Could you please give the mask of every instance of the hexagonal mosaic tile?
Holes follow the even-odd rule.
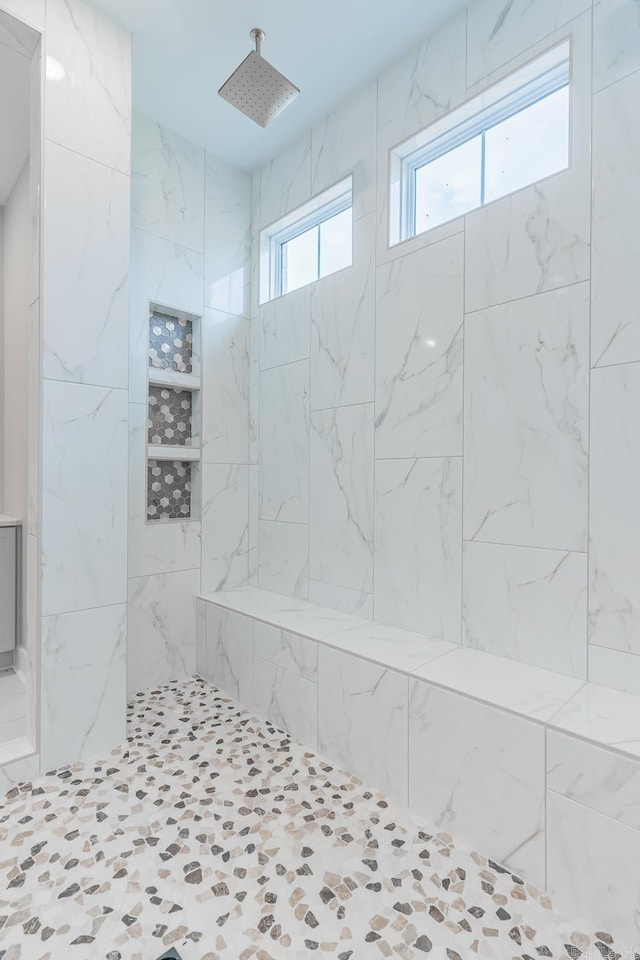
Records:
[[[191,513],[191,462],[149,459],[148,464],[147,501],[147,520],[155,522],[159,521],[180,520],[190,519]]]
[[[147,424],[149,445],[192,446],[192,392],[187,390],[149,385]]]
[[[193,370],[193,325],[191,320],[154,311],[149,319],[149,365],[156,369],[172,370],[180,373],[191,374]]]

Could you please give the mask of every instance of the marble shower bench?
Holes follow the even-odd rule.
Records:
[[[253,587],[209,594],[198,599],[197,670],[253,713],[271,721],[337,765],[345,767],[461,842],[499,861],[554,896],[557,905],[569,915],[589,919],[640,950],[640,872],[631,867],[640,861],[640,698],[580,680]]]

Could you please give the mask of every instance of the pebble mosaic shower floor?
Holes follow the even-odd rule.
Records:
[[[466,960],[470,958],[613,958],[619,955],[608,933],[561,923],[546,896],[484,857],[457,847],[449,835],[430,833],[429,827],[366,788],[358,779],[334,768],[266,723],[256,720],[204,680],[171,684],[135,698],[129,709],[129,742],[100,763],[76,764],[14,789],[0,800],[0,960],[153,960],[175,946],[184,960],[294,960],[328,956],[343,960],[381,958]]]

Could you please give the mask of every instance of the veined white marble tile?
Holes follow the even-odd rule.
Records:
[[[355,222],[353,230],[353,265],[319,281],[311,286],[311,326],[310,345],[311,367],[311,400],[312,410],[372,401],[374,397],[375,278],[375,217],[371,215]]]
[[[591,382],[590,508],[590,642],[630,653],[640,653],[640,582],[637,575],[640,563],[640,503],[636,479],[640,474],[640,432],[638,428],[638,412],[640,401],[640,364],[633,363],[592,370]]]
[[[125,602],[126,596],[127,520],[127,393],[123,390],[46,380],[43,385],[42,512],[42,616]]]
[[[259,520],[259,570],[258,581],[261,588],[304,599],[308,598],[309,541],[309,528],[307,524]]]
[[[463,11],[447,21],[437,30],[384,70],[378,77],[377,229],[377,264],[461,231],[462,225],[460,221],[424,233],[405,244],[389,248],[389,150],[401,141],[425,127],[464,101],[466,97],[466,12]]]
[[[127,655],[127,688],[129,694],[175,679],[186,679],[196,671],[196,598],[199,588],[199,569],[195,569],[130,579],[128,601],[129,639]]]
[[[208,152],[205,158],[205,208],[204,241],[205,265],[205,302],[208,306],[227,313],[246,317],[250,315],[251,176],[231,166]]]
[[[422,456],[456,456],[462,454],[464,236],[458,235],[383,265],[377,271],[376,338],[376,457],[383,458]]]
[[[23,19],[7,14],[0,8],[0,43],[3,47],[3,54],[8,57],[8,51],[19,53],[21,56],[31,58],[35,52],[39,38],[30,26],[25,23]]]
[[[257,586],[259,571],[259,468],[257,464],[253,464],[248,467],[249,481],[248,530],[248,574],[247,583]]]
[[[539,0],[534,4],[521,0],[481,0],[468,7],[467,79],[469,86],[523,52],[537,42],[548,36],[591,7],[590,0]]]
[[[640,859],[640,832],[550,791],[547,798],[547,832],[548,842],[547,885],[555,906],[565,914],[587,918],[592,927],[610,932],[618,944],[629,946],[631,952],[637,947],[640,930],[640,873],[630,866]]]
[[[591,174],[590,167],[591,121],[591,15],[589,10],[572,22],[570,30],[563,28],[497,71],[471,93],[498,80],[570,35],[572,40],[571,167],[566,170],[495,201],[467,215],[465,235],[465,310],[469,312],[589,279],[591,222],[590,213]],[[519,10],[524,0],[517,0]],[[548,6],[553,0],[542,0]]]
[[[44,32],[45,16],[45,0],[0,0],[0,5],[1,9],[20,20],[32,26],[41,32]]]
[[[205,151],[157,123],[140,114],[134,115],[132,145],[132,226],[200,253],[204,251],[204,197]]]
[[[318,657],[318,750],[332,762],[354,772],[359,777],[406,805],[407,801],[407,769],[408,678],[354,658],[340,651],[320,645]]]
[[[583,679],[587,678],[587,555],[560,551],[474,542],[465,542],[463,549],[463,643],[473,648]]]
[[[320,582],[309,579],[309,600],[314,603],[361,617],[369,620],[373,619],[373,594],[342,587],[330,583]]]
[[[640,697],[618,691],[591,682],[584,686],[554,715],[552,723],[557,729],[576,734],[603,744],[620,745],[637,739],[640,731]],[[619,749],[627,749],[621,745]]]
[[[416,676],[477,699],[539,721],[547,721],[563,707],[584,685],[582,680],[565,676],[554,672],[462,647],[415,670]]]
[[[45,189],[46,218],[44,222],[44,272],[43,375],[51,379],[127,388],[128,376],[128,328],[129,306],[128,276],[129,262],[129,177],[49,141],[45,149],[46,180]],[[81,323],[70,323],[69,317],[83,317]]]
[[[309,361],[301,361],[261,372],[260,380],[260,519],[265,520],[277,520],[307,524],[309,508]]]
[[[128,577],[139,577],[179,570],[193,569],[200,566],[201,548],[201,523],[195,520],[166,523],[146,523],[147,497],[147,417],[145,404],[129,404],[129,504],[128,547]]]
[[[21,649],[22,665],[21,673],[27,694],[27,736],[32,743],[37,744],[38,704],[38,652],[40,640],[40,617],[39,602],[41,553],[37,536],[28,535],[23,539],[24,563],[23,567],[25,579],[22,586],[24,601],[24,645]]]
[[[640,697],[640,655],[628,653],[595,645],[589,643],[589,678],[592,682],[626,692]]]
[[[30,307],[40,298],[41,286],[41,234],[42,196],[43,114],[42,108],[43,96],[42,64],[43,60],[42,42],[39,40],[30,64],[29,145],[29,191],[30,225],[31,232],[28,297]]]
[[[260,398],[260,368],[259,361],[260,341],[259,318],[255,317],[250,320],[249,371],[249,416],[248,453],[249,463],[257,465],[260,457],[259,438]]]
[[[508,720],[500,711],[422,682],[409,680],[409,807],[434,825],[438,831],[444,831],[481,851],[491,851],[491,856],[535,884],[543,886],[545,879],[545,730],[540,726],[515,717]]]
[[[458,649],[457,645],[399,628],[379,623],[372,622],[359,626],[350,628],[323,638],[323,642],[335,648],[388,668],[410,674],[419,668],[445,654]]]
[[[202,590],[207,593],[246,584],[248,577],[248,478],[249,467],[245,465],[213,464],[204,463],[202,467]]]
[[[310,310],[311,286],[305,286],[261,305],[259,309],[259,358],[260,370],[309,358],[310,352]]]
[[[208,595],[205,599],[209,602],[219,605],[252,618],[258,619],[312,639],[321,639],[345,629],[365,625],[365,620],[343,612],[314,605],[302,599],[275,593],[267,590],[248,586],[243,588]]]
[[[254,706],[254,688],[253,621],[239,614],[207,603],[206,677],[249,710]]]
[[[41,373],[40,361],[41,351],[41,303],[39,299],[30,305],[28,318],[29,328],[27,379],[27,422],[29,426],[27,440],[27,504],[26,529],[29,536],[38,536],[41,520],[40,491],[41,447],[39,424],[40,420]]]
[[[274,664],[256,655],[254,660],[255,710],[259,716],[266,718],[269,722],[302,742],[309,748],[316,749],[317,739],[317,689],[316,684]]]
[[[597,366],[640,360],[640,315],[637,308],[640,295],[640,278],[638,268],[640,256],[640,241],[635,225],[640,218],[640,198],[637,186],[640,176],[640,130],[637,121],[638,103],[640,99],[640,71],[596,94],[593,100],[593,199],[592,314],[592,364]],[[635,9],[637,44],[640,51],[640,10]],[[626,7],[639,6],[628,1]]]
[[[291,632],[260,621],[254,621],[254,651],[256,655],[276,666],[311,681],[316,682],[317,678],[317,642]]]
[[[133,229],[131,233],[130,319],[129,324],[129,400],[138,403],[147,403],[147,382],[150,303],[187,312],[197,316],[203,316],[203,255],[187,248],[154,236],[141,230]]]
[[[376,203],[377,85],[375,81],[365,85],[346,101],[342,101],[334,110],[313,126],[311,137],[311,159],[312,195],[317,194],[338,182],[349,174],[353,174],[353,215],[356,220],[374,211]]]
[[[594,0],[593,9],[593,82],[595,92],[640,69],[640,11],[636,0]]]
[[[126,737],[126,692],[127,608],[124,603],[42,618],[41,705],[41,769],[47,771],[62,765],[102,754],[121,743]]]
[[[636,829],[640,829],[640,763],[621,756],[617,753],[553,731],[547,731],[547,788],[559,794]]]
[[[196,672],[206,678],[208,669],[207,660],[207,615],[208,603],[200,598],[196,598]]]
[[[589,321],[589,291],[587,283],[478,312],[465,320],[465,492],[464,539],[583,551],[587,545]]]
[[[462,458],[376,460],[375,471],[375,582],[374,605],[375,619],[456,643],[460,641],[461,590]]]
[[[113,21],[81,0],[46,0],[46,54],[58,67],[54,77],[46,81],[45,137],[50,140],[125,173],[130,171],[131,145],[131,36]]]
[[[309,132],[275,157],[261,168],[261,185],[260,222],[263,227],[271,224],[277,219],[309,200],[311,196],[311,133]]]
[[[373,591],[374,408],[372,403],[312,412],[311,416],[309,557],[309,576],[318,581],[331,581],[348,588],[369,593]]]
[[[27,738],[22,738],[21,741],[16,741],[22,745],[17,749],[22,753],[18,759],[12,759],[5,762],[5,744],[0,749],[0,791],[6,792],[16,785],[30,781],[38,776],[40,767],[39,762],[39,755],[34,753],[32,745]]]
[[[232,316],[205,307],[202,327],[202,375],[204,387],[202,394],[203,423],[202,428],[203,449],[202,453],[203,461],[209,463],[233,463],[246,464],[248,460],[249,428],[249,345],[250,323],[248,319]]]

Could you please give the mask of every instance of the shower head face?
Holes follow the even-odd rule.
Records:
[[[220,96],[255,122],[264,128],[298,96],[300,90],[287,79],[256,51],[252,51],[245,59],[218,91]]]

